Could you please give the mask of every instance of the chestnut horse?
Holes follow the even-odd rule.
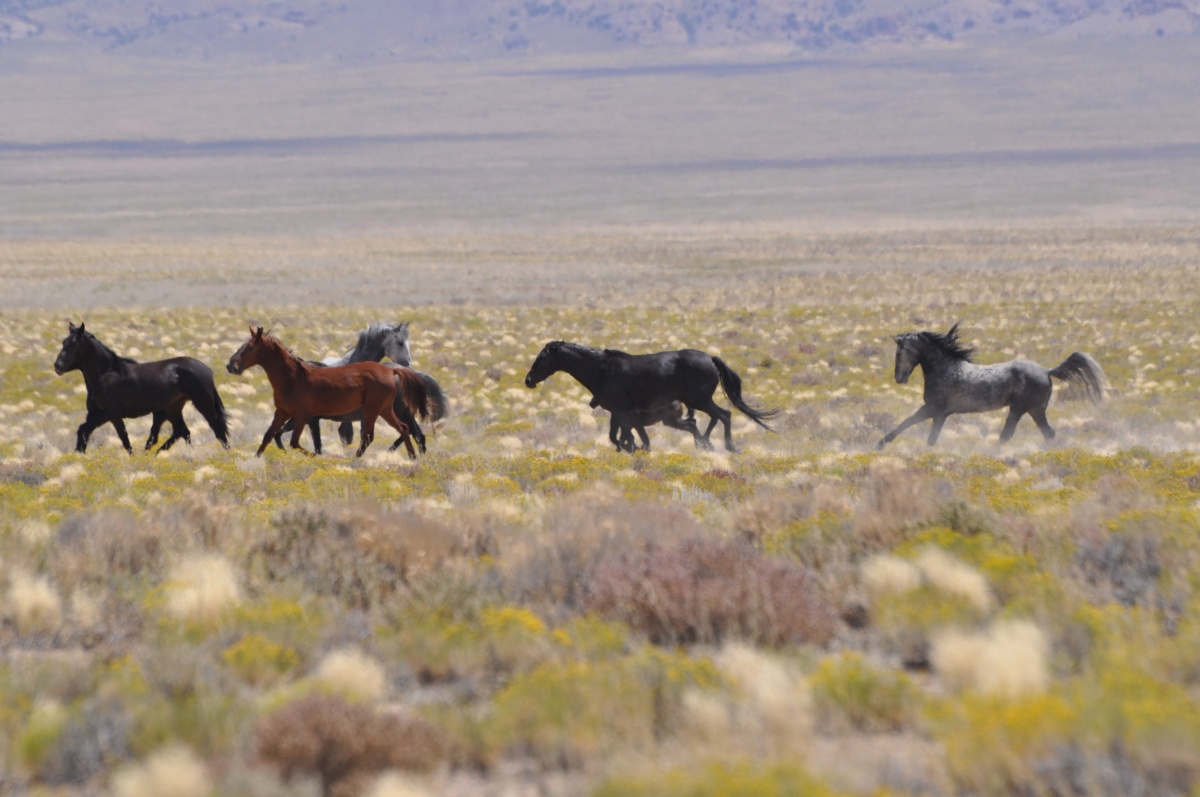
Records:
[[[264,369],[272,386],[276,408],[273,420],[255,456],[260,456],[288,419],[294,422],[290,447],[312,454],[300,445],[300,437],[309,419],[320,416],[338,416],[362,409],[361,441],[356,456],[361,456],[373,439],[375,421],[380,416],[401,435],[394,448],[403,441],[411,458],[416,457],[407,425],[400,421],[392,406],[398,393],[402,394],[406,403],[423,408],[426,402],[423,382],[412,371],[393,369],[376,362],[365,362],[336,367],[319,367],[308,363],[292,354],[275,338],[258,327],[230,359],[226,369],[234,375],[257,364]]]

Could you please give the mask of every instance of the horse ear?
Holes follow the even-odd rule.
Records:
[[[81,323],[77,328],[77,334],[83,334],[85,331],[85,323],[81,321]]]
[[[264,334],[263,329],[260,325],[253,333],[254,337],[258,338],[262,338]]]
[[[73,334],[76,332],[76,328],[72,321],[68,320],[68,325],[69,333]]]

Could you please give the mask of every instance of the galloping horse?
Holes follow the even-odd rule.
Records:
[[[563,341],[552,341],[542,348],[525,379],[525,385],[531,389],[557,371],[566,371],[594,395],[594,406],[601,406],[613,413],[615,423],[619,425],[628,413],[658,413],[673,401],[680,401],[691,410],[700,410],[711,416],[706,432],[695,439],[706,444],[718,421],[724,423],[725,449],[734,451],[731,434],[732,413],[716,404],[713,398],[718,383],[736,407],[763,428],[774,431],[765,421],[778,414],[779,410],[758,410],[747,405],[741,396],[741,378],[719,358],[694,349],[643,355],[633,355],[612,349],[600,350]]]
[[[152,414],[152,427],[145,446],[147,451],[157,444],[159,431],[165,419],[171,422],[172,434],[157,452],[167,451],[179,438],[190,444],[190,432],[181,413],[190,400],[204,418],[221,444],[228,450],[228,432],[224,405],[215,387],[212,370],[201,361],[188,357],[178,357],[143,364],[118,355],[101,342],[81,324],[77,327],[69,321],[69,332],[54,363],[55,372],[60,375],[77,369],[82,372],[87,390],[87,417],[77,432],[76,452],[85,452],[91,432],[106,422],[112,423],[123,446],[131,454],[132,449],[123,420]]]
[[[897,347],[894,376],[897,383],[905,384],[918,364],[924,372],[924,405],[878,442],[877,449],[882,449],[908,427],[932,418],[928,444],[935,444],[946,418],[951,414],[986,411],[1009,407],[1009,412],[998,442],[1003,443],[1011,438],[1021,417],[1028,412],[1048,442],[1055,437],[1055,431],[1047,422],[1046,411],[1052,392],[1051,377],[1078,384],[1093,403],[1103,401],[1106,377],[1092,356],[1076,351],[1052,370],[1027,360],[1016,360],[990,365],[979,365],[970,361],[975,349],[960,344],[957,323],[944,335],[929,331],[903,333],[894,337]]]
[[[292,448],[307,452],[299,443],[305,425],[311,417],[343,415],[361,408],[363,412],[360,446],[355,455],[360,457],[373,440],[375,420],[380,416],[401,435],[393,449],[403,441],[411,458],[416,458],[407,426],[394,414],[393,403],[399,391],[407,403],[423,412],[427,411],[423,382],[410,371],[395,370],[374,361],[335,367],[316,367],[294,356],[279,341],[259,327],[231,358],[227,366],[230,373],[239,374],[256,364],[264,368],[272,386],[276,408],[273,421],[264,436],[255,456],[261,456],[270,441],[289,418],[295,420],[290,443]]]
[[[330,357],[320,361],[306,361],[317,367],[335,367],[360,362],[377,362],[386,356],[396,364],[387,367],[411,367],[409,321],[396,324],[377,322],[360,332],[355,346],[341,357]],[[320,454],[322,450],[320,420],[339,421],[338,434],[344,444],[349,445],[353,440],[353,422],[362,420],[361,410],[341,416],[331,417],[313,417],[308,424],[312,436],[314,452]],[[413,371],[424,381],[429,401],[429,414],[420,416],[435,423],[445,417],[448,405],[440,385],[430,375],[417,371]],[[421,453],[426,452],[426,437],[416,418],[399,394],[393,407],[398,418],[407,425]],[[282,435],[292,428],[293,423],[290,419],[274,437],[277,447],[283,448]]]

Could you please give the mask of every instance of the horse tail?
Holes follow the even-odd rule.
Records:
[[[1079,384],[1087,397],[1092,403],[1097,404],[1104,400],[1107,381],[1104,373],[1098,363],[1088,354],[1080,352],[1074,352],[1062,363],[1049,371],[1049,375],[1066,382]]]
[[[421,419],[428,419],[430,415],[429,402],[429,394],[425,381],[418,372],[406,367],[393,367],[398,390],[397,395],[404,403],[412,414]]]
[[[214,412],[210,424],[219,441],[228,446],[228,432],[227,415],[225,407],[214,383],[212,391]]]
[[[750,406],[743,400],[741,392],[741,378],[718,357],[712,355],[712,360],[717,370],[722,388],[725,394],[735,407],[752,419],[756,423],[769,431],[776,431],[764,421],[780,414],[780,409],[758,409]]]
[[[445,418],[449,413],[448,401],[439,383],[431,376],[422,372],[416,372],[424,382],[429,408],[429,420],[436,422]]]
[[[204,418],[219,441],[228,449],[228,429],[227,414],[222,400],[216,388],[211,369],[199,361],[193,361],[200,367],[192,368],[182,368],[179,372],[179,384],[180,388]]]

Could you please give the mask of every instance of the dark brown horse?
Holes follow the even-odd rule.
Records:
[[[247,368],[258,365],[265,370],[272,386],[276,410],[272,421],[255,456],[261,456],[267,445],[288,419],[294,422],[290,446],[308,453],[300,444],[301,435],[310,418],[344,415],[359,409],[363,411],[360,445],[355,456],[361,456],[373,439],[375,422],[380,416],[401,435],[394,448],[403,441],[411,458],[416,457],[407,425],[400,421],[392,406],[398,392],[409,405],[424,409],[426,403],[423,382],[410,371],[393,369],[376,362],[366,362],[336,367],[316,367],[293,355],[279,341],[259,327],[230,359],[227,368],[232,374],[240,374]]]
[[[190,444],[190,432],[183,418],[183,408],[191,401],[224,447],[228,448],[226,415],[222,401],[216,390],[211,369],[201,361],[188,357],[177,357],[149,363],[140,363],[115,353],[84,328],[83,322],[77,327],[69,322],[69,333],[54,364],[55,372],[60,375],[75,370],[82,372],[87,390],[87,417],[77,432],[76,452],[85,452],[91,432],[105,423],[112,423],[126,452],[133,452],[123,420],[152,414],[152,428],[145,447],[148,451],[156,444],[162,423],[170,420],[173,433],[158,451],[167,451],[179,438]]]

